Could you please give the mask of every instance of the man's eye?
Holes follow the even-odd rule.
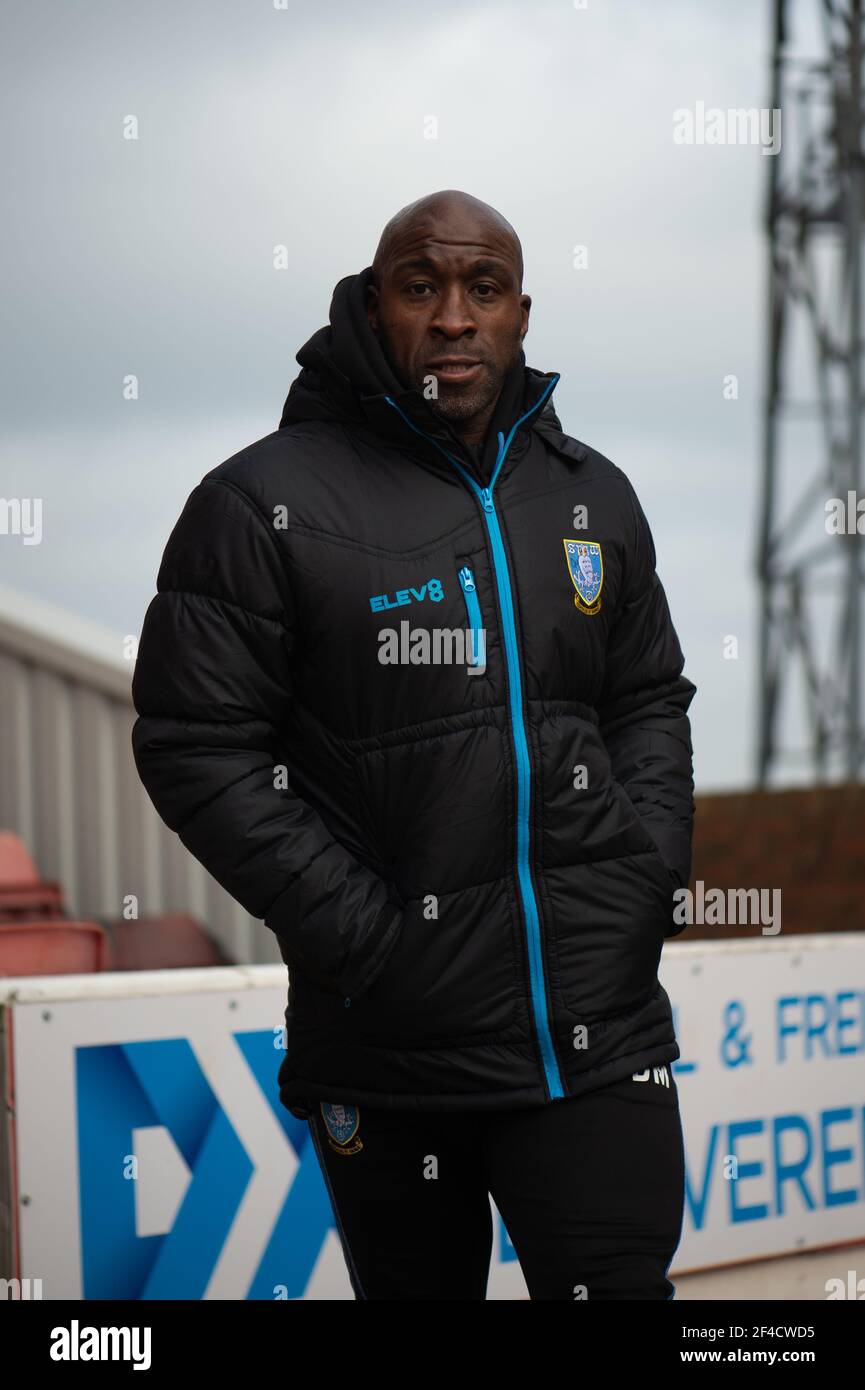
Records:
[[[409,292],[412,297],[423,297],[422,295],[412,293],[417,290],[433,289],[427,282],[414,282],[407,287]]]
[[[485,290],[490,292],[480,296],[484,298],[491,297],[496,293],[496,288],[494,285],[487,283],[482,283],[475,286],[476,290]]]

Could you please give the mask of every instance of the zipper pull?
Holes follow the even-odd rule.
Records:
[[[464,592],[470,592],[474,591],[476,587],[471,568],[465,565],[459,572],[459,578],[461,586]]]
[[[493,507],[492,492],[491,488],[488,487],[483,489],[481,494],[483,509],[488,512],[493,511]]]

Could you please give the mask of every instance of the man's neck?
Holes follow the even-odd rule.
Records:
[[[500,398],[502,387],[487,407],[479,415],[463,420],[450,420],[449,424],[462,443],[474,446],[482,446],[485,441]]]

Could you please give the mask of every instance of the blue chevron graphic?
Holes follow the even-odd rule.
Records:
[[[203,1296],[252,1175],[253,1163],[201,1070],[187,1038],[80,1047],[75,1051],[83,1294],[86,1299],[198,1299]],[[279,1104],[276,1080],[279,1058],[274,1052],[272,1029],[234,1035],[252,1076],[271,1106],[300,1162],[246,1297],[250,1299],[301,1298],[332,1223],[331,1207],[307,1128]],[[171,1230],[164,1235],[140,1237],[135,1232],[135,1183],[124,1175],[124,1160],[133,1150],[133,1129],[165,1126],[190,1170],[191,1178]]]

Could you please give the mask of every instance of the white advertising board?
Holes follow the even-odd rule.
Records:
[[[279,1105],[276,1080],[281,1054],[286,975],[281,966],[0,981],[0,996],[12,1042],[20,1277],[41,1280],[43,1298],[190,1299],[349,1299],[353,1297],[308,1128]],[[687,1184],[682,1243],[669,1274],[865,1238],[865,934],[717,943],[669,943],[660,974],[673,1003],[682,1057],[672,1068],[679,1090],[686,1144]],[[489,1298],[526,1298],[526,1285],[496,1210]]]
[[[667,946],[659,975],[672,1001],[681,1056],[673,1067],[679,1092],[686,1148],[687,1189],[682,1241],[670,1273],[865,1239],[865,934],[853,933]]]

